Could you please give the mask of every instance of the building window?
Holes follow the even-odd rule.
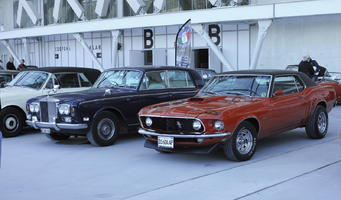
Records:
[[[153,51],[151,50],[147,50],[145,51],[144,52],[144,65],[150,66],[153,65]]]

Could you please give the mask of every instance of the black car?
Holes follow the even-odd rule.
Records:
[[[116,68],[103,72],[92,88],[84,91],[71,93],[59,94],[32,99],[27,102],[29,115],[27,123],[34,128],[39,129],[49,137],[54,140],[62,140],[67,139],[72,135],[86,135],[88,139],[93,145],[104,146],[112,145],[116,140],[119,134],[134,130],[136,131],[139,125],[137,114],[141,108],[149,105],[172,100],[188,98],[194,96],[204,84],[200,76],[195,70],[175,67],[157,67],[141,68],[137,67],[135,68]],[[29,106],[40,106],[39,112],[30,112]]]
[[[14,70],[0,70],[0,88],[2,88],[6,86],[6,84],[10,82],[19,72]]]

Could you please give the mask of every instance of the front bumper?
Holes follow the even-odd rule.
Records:
[[[191,138],[195,139],[206,138],[215,138],[224,137],[232,135],[232,133],[228,132],[216,133],[208,134],[194,135],[190,135],[172,134],[163,134],[155,132],[149,131],[143,129],[139,129],[138,133],[142,135],[155,136],[161,136],[177,138]]]
[[[44,122],[34,121],[26,120],[26,123],[30,126],[36,129],[43,128],[48,128],[56,130],[54,131],[59,131],[64,129],[71,130],[87,129],[88,127],[88,125],[86,124],[74,124],[58,123]]]

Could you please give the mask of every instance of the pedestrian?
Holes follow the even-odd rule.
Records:
[[[14,58],[12,57],[10,57],[9,60],[6,65],[7,70],[16,70],[16,68],[13,62],[14,62]]]
[[[22,59],[20,65],[18,66],[18,70],[20,70],[21,71],[26,69],[25,61],[26,60]]]
[[[298,69],[298,71],[304,73],[309,76],[309,77],[313,79],[315,74],[315,71],[311,62],[310,63],[311,59],[310,56],[304,56],[302,61],[300,63]]]
[[[3,62],[0,58],[0,70],[4,70],[3,66]]]

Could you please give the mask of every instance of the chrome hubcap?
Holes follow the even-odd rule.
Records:
[[[253,137],[251,131],[245,128],[243,128],[238,132],[236,140],[236,146],[239,153],[244,155],[249,153],[251,151],[253,144]]]
[[[5,121],[5,125],[6,129],[10,130],[11,131],[17,128],[18,124],[17,120],[14,116],[10,116],[8,117],[7,117]]]
[[[98,125],[97,130],[99,137],[104,140],[108,140],[112,138],[114,136],[116,128],[114,123],[111,119],[105,118],[101,120]]]
[[[324,133],[326,131],[327,127],[327,118],[325,113],[323,112],[321,112],[318,116],[317,125],[320,133]]]

